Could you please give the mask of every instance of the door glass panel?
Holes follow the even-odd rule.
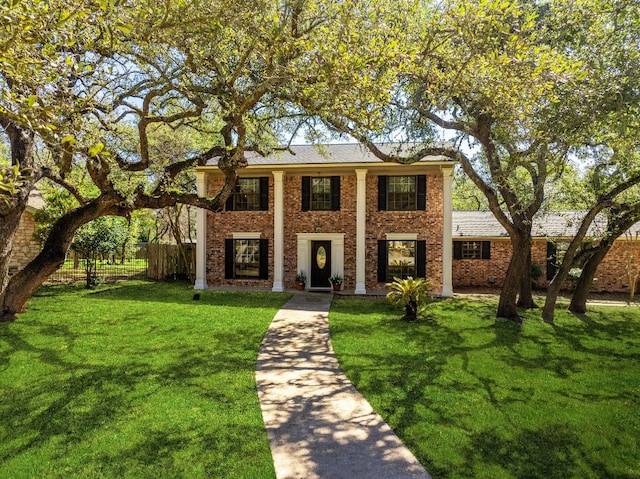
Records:
[[[327,256],[326,250],[324,246],[320,246],[317,250],[316,257],[316,263],[319,269],[324,269],[324,268],[326,264]]]

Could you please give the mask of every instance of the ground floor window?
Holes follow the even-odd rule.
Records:
[[[379,240],[378,245],[378,282],[391,282],[396,277],[403,279],[409,277],[424,277],[426,268],[426,242],[414,240]]]
[[[264,239],[234,239],[225,240],[225,278],[230,279],[268,279],[268,240]]]
[[[490,249],[491,245],[490,241],[454,241],[454,259],[490,259]]]
[[[554,241],[556,242],[549,241],[547,244],[547,279],[548,281],[552,280],[563,261],[570,243],[565,241]]]

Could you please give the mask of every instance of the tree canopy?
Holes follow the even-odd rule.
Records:
[[[290,146],[292,139],[303,135],[312,141],[330,131],[353,136],[385,161],[410,163],[432,153],[458,160],[465,175],[483,195],[478,207],[489,208],[509,234],[514,249],[498,308],[498,316],[517,318],[517,306],[534,307],[530,277],[531,226],[533,217],[547,204],[567,202],[563,180],[581,178],[585,187],[575,191],[586,211],[584,229],[597,213],[631,212],[637,209],[640,40],[638,0],[556,0],[538,3],[525,0],[459,0],[414,2],[410,0],[286,0],[279,2],[232,0],[157,1],[53,0],[46,2],[6,2],[0,5],[0,13],[6,26],[0,33],[0,124],[7,138],[9,163],[1,172],[0,235],[8,240],[0,250],[0,296],[3,317],[12,318],[39,284],[62,262],[77,229],[102,216],[130,216],[134,211],[186,204],[217,211],[222,207],[250,151],[262,154]],[[52,224],[40,256],[8,281],[7,271],[12,239],[30,190],[44,177],[66,194],[66,209]],[[223,187],[199,196],[193,181],[193,169],[215,160],[227,179]],[[410,147],[387,155],[376,147],[376,141],[406,142]]]
[[[12,318],[39,284],[60,265],[77,229],[96,218],[110,215],[129,216],[134,210],[187,204],[218,211],[235,183],[238,169],[246,165],[245,153],[250,150],[264,154],[286,145],[302,129],[312,135],[315,118],[349,100],[373,104],[388,96],[387,84],[395,77],[389,66],[401,45],[390,37],[407,17],[403,2],[348,0],[317,0],[274,2],[217,1],[171,2],[83,2],[75,8],[62,0],[48,6],[17,3],[4,9],[15,20],[10,38],[4,39],[8,53],[0,64],[1,91],[0,122],[9,136],[13,164],[33,166],[34,178],[13,200],[14,205],[0,219],[6,226],[6,237],[11,238],[30,188],[43,176],[74,197],[70,209],[53,223],[41,253],[7,284],[6,268],[0,264],[4,284],[0,292],[4,317]],[[192,169],[214,159],[227,177],[222,189],[199,197],[193,185]],[[377,116],[377,111],[364,109],[354,116],[365,123]],[[32,77],[28,74],[33,62],[39,64]],[[189,144],[175,140],[189,136]],[[38,146],[38,159],[32,154]]]

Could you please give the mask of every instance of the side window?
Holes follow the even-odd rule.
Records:
[[[340,176],[322,177],[316,177],[304,176],[302,179],[302,211],[335,211],[340,210]]]
[[[260,177],[258,178],[238,178],[234,192],[227,200],[226,207],[226,211],[264,211],[268,210],[268,188],[269,186],[268,177]]]
[[[563,260],[569,245],[569,242],[553,242],[549,241],[551,242],[547,242],[547,280],[553,279]]]
[[[454,259],[490,259],[491,243],[490,241],[454,241]]]
[[[378,210],[403,211],[426,210],[426,175],[419,175],[415,176],[378,176]]]

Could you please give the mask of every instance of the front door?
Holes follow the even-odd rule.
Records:
[[[329,280],[331,273],[331,241],[312,241],[311,255],[311,287],[331,287]]]

